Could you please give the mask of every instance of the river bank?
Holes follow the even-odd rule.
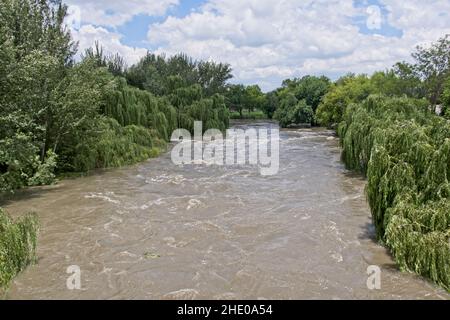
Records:
[[[399,272],[386,250],[375,242],[375,235],[364,193],[365,180],[346,170],[340,160],[340,148],[333,131],[315,128],[303,130],[283,130],[281,134],[279,175],[264,177],[252,166],[226,167],[195,165],[181,167],[171,164],[169,153],[134,166],[99,172],[92,176],[62,181],[58,186],[29,190],[4,206],[13,214],[32,210],[38,212],[42,225],[38,251],[39,262],[18,276],[12,285],[7,297],[13,299],[138,299],[217,299],[339,299],[449,299],[447,293],[417,276]],[[367,267],[371,265],[379,265],[382,271],[382,290],[368,290],[367,285]],[[81,272],[81,290],[67,290],[68,266],[79,265]],[[256,126],[273,126],[273,123],[260,123]],[[247,128],[249,124],[240,123],[239,128]]]

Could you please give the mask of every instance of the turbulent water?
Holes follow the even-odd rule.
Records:
[[[57,186],[23,191],[3,206],[14,216],[24,212],[34,211],[39,214],[41,225],[38,253],[39,261],[17,277],[6,297],[13,299],[354,299],[449,299],[447,293],[416,276],[399,272],[386,251],[374,242],[374,232],[364,194],[365,180],[346,171],[340,160],[340,152],[337,140],[330,131],[315,129],[282,131],[280,135],[280,172],[273,176],[261,176],[254,166],[215,166],[199,165],[177,166],[171,163],[170,153],[135,166],[99,172],[89,177],[61,181]],[[369,290],[367,286],[367,267],[374,264],[381,268],[381,290]],[[78,265],[81,271],[81,290],[68,290],[66,283],[68,278],[67,267]],[[274,126],[268,122],[250,125],[239,124],[241,128]]]

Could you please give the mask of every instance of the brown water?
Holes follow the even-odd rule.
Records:
[[[32,210],[39,214],[42,226],[38,251],[39,261],[16,278],[7,297],[13,299],[260,299],[449,299],[448,293],[416,276],[399,272],[385,250],[373,241],[374,232],[364,194],[365,180],[346,171],[339,159],[338,143],[330,131],[314,130],[282,131],[280,150],[280,173],[274,176],[261,176],[255,167],[175,166],[170,160],[170,154],[131,167],[106,171],[84,178],[62,181],[57,186],[24,191],[4,207],[14,215]],[[381,290],[368,291],[366,270],[369,265],[379,265],[382,271]],[[78,265],[81,269],[82,289],[71,291],[66,288],[67,266]]]

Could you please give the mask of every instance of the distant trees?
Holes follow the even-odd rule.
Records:
[[[434,106],[438,105],[441,101],[445,81],[450,77],[450,35],[446,35],[433,44],[428,48],[419,46],[413,54],[415,61],[414,70],[424,83],[429,101]]]
[[[84,54],[82,54],[82,60],[88,59],[94,62],[97,67],[103,67],[107,68],[110,73],[115,76],[124,76],[127,69],[127,66],[124,58],[117,53],[115,54],[104,54],[103,49],[98,41],[96,41],[94,47],[89,48],[85,50]]]
[[[168,95],[174,93],[174,90],[184,87],[199,85],[202,91],[202,96],[209,97],[217,93],[225,94],[227,81],[232,78],[231,67],[227,64],[217,63],[209,61],[196,61],[184,54],[180,54],[167,58],[163,55],[157,55],[149,53],[136,64],[129,68],[126,73],[126,78],[129,84],[150,92],[155,95],[160,96]]]
[[[306,76],[299,79],[287,80],[283,81],[283,88],[285,88],[285,91],[294,94],[298,100],[305,100],[306,104],[312,108],[314,112],[315,112],[323,97],[327,93],[331,83],[330,79],[324,76],[319,77],[313,76]]]
[[[325,76],[318,77],[314,76],[306,76],[301,78],[288,79],[283,81],[282,87],[272,92],[266,96],[265,108],[268,115],[272,115],[275,119],[279,120],[281,125],[285,127],[291,124],[315,124],[315,113],[318,106],[329,89],[331,85],[331,81]]]
[[[294,94],[288,93],[282,98],[278,107],[274,114],[274,118],[277,119],[282,127],[286,127],[292,124],[312,124],[314,121],[314,112],[311,106],[307,105],[306,99],[301,100],[297,100]]]
[[[245,88],[244,100],[244,104],[245,108],[252,112],[255,110],[261,110],[263,107],[265,100],[265,96],[258,85],[250,85]]]
[[[361,101],[368,97],[373,91],[373,87],[369,77],[364,75],[356,76],[351,74],[343,77],[330,87],[329,92],[324,97],[316,112],[316,118],[319,124],[328,126],[340,123],[346,108],[350,103]]]
[[[225,95],[227,107],[231,110],[235,110],[238,111],[241,117],[243,116],[243,112],[245,105],[245,95],[246,93],[245,86],[241,84],[235,85],[233,84],[229,86]]]
[[[243,111],[246,110],[250,112],[257,110],[263,110],[265,102],[265,96],[258,85],[245,86],[241,84],[236,85],[229,85],[225,95],[226,99],[226,103],[229,109],[239,112],[242,119],[243,115]]]
[[[279,105],[279,98],[277,92],[278,91],[270,91],[272,92],[268,92],[265,96],[264,102],[262,106],[262,111],[266,114],[269,119],[273,119],[274,114],[277,109]]]

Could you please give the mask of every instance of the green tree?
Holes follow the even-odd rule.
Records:
[[[262,105],[262,109],[269,119],[272,119],[274,114],[277,109],[279,105],[279,100],[278,95],[276,91],[268,92],[265,96],[264,102]]]
[[[373,86],[374,93],[382,94],[393,97],[406,95],[405,96],[413,98],[421,98],[425,97],[425,93],[423,89],[423,85],[420,79],[414,73],[410,65],[403,63],[397,63],[393,69],[382,72],[375,72],[370,79]]]
[[[316,118],[319,124],[326,126],[336,125],[340,123],[347,107],[349,104],[362,101],[370,95],[374,91],[372,82],[371,82],[370,78],[365,75],[356,76],[352,75],[348,75],[339,79],[335,84],[331,86],[329,92],[324,97],[316,112]]]
[[[323,96],[327,93],[331,83],[330,79],[324,76],[319,77],[311,76],[306,76],[300,79],[288,80],[283,83],[283,85],[287,90],[295,95],[298,100],[306,100],[307,105],[311,106],[314,112],[315,112],[318,106],[322,100]]]
[[[247,86],[244,91],[244,95],[243,102],[245,109],[250,110],[248,111],[252,112],[255,110],[260,110],[263,108],[264,100],[264,95],[258,85],[250,85],[252,86]]]
[[[307,105],[306,100],[299,100],[291,93],[289,93],[284,96],[280,102],[280,107],[274,112],[274,118],[279,121],[281,127],[287,127],[292,124],[312,124],[314,120],[314,113],[312,107]]]
[[[432,105],[435,106],[439,104],[444,88],[444,84],[450,73],[450,35],[446,35],[433,44],[429,47],[418,46],[413,56],[416,61],[415,66],[415,70],[419,76],[424,82],[428,98]]]
[[[173,93],[173,76],[177,76],[184,87],[188,87],[199,84],[205,97],[210,97],[216,93],[225,94],[227,81],[232,78],[231,67],[227,64],[218,63],[210,61],[196,61],[184,54],[180,54],[167,58],[163,55],[157,55],[149,53],[136,64],[130,67],[126,73],[126,78],[130,84],[139,88],[144,89],[158,96],[168,95]]]
[[[229,86],[225,96],[226,98],[226,103],[228,108],[233,111],[234,110],[238,111],[242,119],[243,114],[243,110],[245,106],[245,98],[246,94],[245,91],[245,86],[241,84],[237,85],[231,85]]]
[[[450,77],[449,77],[446,82],[444,88],[443,97],[442,95],[443,108],[442,113],[446,118],[450,119]]]

